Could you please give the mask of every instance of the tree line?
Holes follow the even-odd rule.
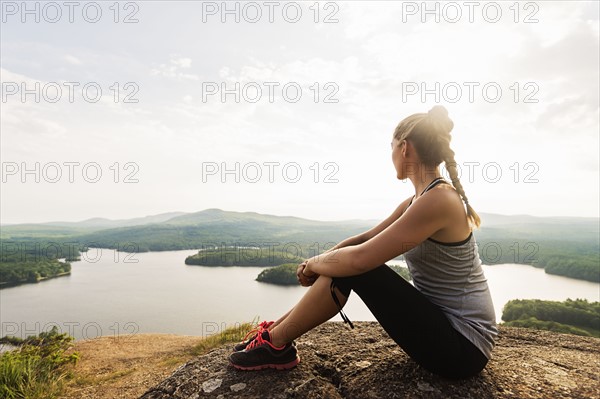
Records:
[[[72,245],[69,249],[64,242],[54,241],[21,240],[13,241],[2,240],[2,245],[0,245],[0,288],[18,285],[28,283],[36,283],[43,280],[63,275],[68,275],[71,271],[71,265],[68,261],[79,260],[80,248]],[[64,263],[58,259],[65,259]]]
[[[199,251],[196,255],[188,256],[184,261],[188,265],[217,266],[274,266],[292,262],[300,263],[304,259],[291,253],[266,248],[238,247],[230,248],[226,247]]]
[[[586,241],[572,241],[546,240],[541,237],[536,239],[514,239],[508,240],[504,238],[500,239],[488,238],[485,234],[483,239],[477,239],[480,258],[484,264],[490,265],[507,263],[526,264],[545,269],[545,273],[600,283],[600,248],[597,241],[590,240]]]
[[[532,299],[530,300],[511,300],[504,307],[502,317],[504,324],[510,326],[534,328],[587,336],[591,336],[600,337],[600,302],[589,302],[580,298],[575,300],[569,299],[563,302]]]

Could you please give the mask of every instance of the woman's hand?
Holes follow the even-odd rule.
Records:
[[[297,272],[297,277],[300,284],[305,287],[311,286],[315,282],[318,277],[318,275],[307,270],[306,267],[308,263],[308,260],[298,265]]]

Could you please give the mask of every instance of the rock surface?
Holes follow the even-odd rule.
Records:
[[[253,398],[410,398],[600,398],[600,339],[518,328],[500,327],[500,333],[492,359],[479,376],[460,381],[447,380],[427,372],[410,359],[394,342],[376,322],[356,322],[354,331],[339,322],[327,322],[296,340],[301,362],[295,369],[284,371],[269,370],[255,371],[238,371],[228,364],[227,357],[231,350],[231,345],[222,346],[192,360],[178,368],[171,376],[145,393],[142,399]]]

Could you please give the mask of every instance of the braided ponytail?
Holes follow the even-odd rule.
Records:
[[[479,216],[471,206],[466,195],[463,187],[458,176],[457,164],[454,158],[455,153],[448,145],[447,154],[444,160],[446,168],[449,173],[450,178],[452,184],[456,190],[462,198],[466,206],[467,216],[469,220],[471,225],[476,227],[480,227],[481,221]]]
[[[478,228],[481,223],[480,217],[470,205],[458,175],[457,164],[455,160],[455,153],[450,147],[451,136],[450,132],[453,128],[454,124],[448,115],[446,108],[440,105],[436,105],[428,112],[428,116],[431,121],[433,126],[436,126],[439,133],[439,138],[441,157],[444,162],[450,177],[452,184],[463,200],[466,206],[467,216],[471,225]]]

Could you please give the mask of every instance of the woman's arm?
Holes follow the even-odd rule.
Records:
[[[434,190],[421,197],[416,201],[396,220],[372,238],[360,244],[337,249],[325,254],[308,259],[304,272],[307,276],[312,273],[334,277],[341,277],[362,274],[413,248],[438,231],[448,225],[452,211],[452,201],[447,190]]]
[[[407,208],[412,198],[412,196],[402,202],[392,213],[392,214],[380,223],[369,230],[357,235],[347,238],[315,258],[326,256],[329,256],[342,248],[347,248],[356,246],[368,241],[384,230],[394,222],[400,218]],[[306,269],[306,260],[298,266],[296,273],[298,280],[302,286],[308,286],[312,285],[318,276],[316,272]]]

